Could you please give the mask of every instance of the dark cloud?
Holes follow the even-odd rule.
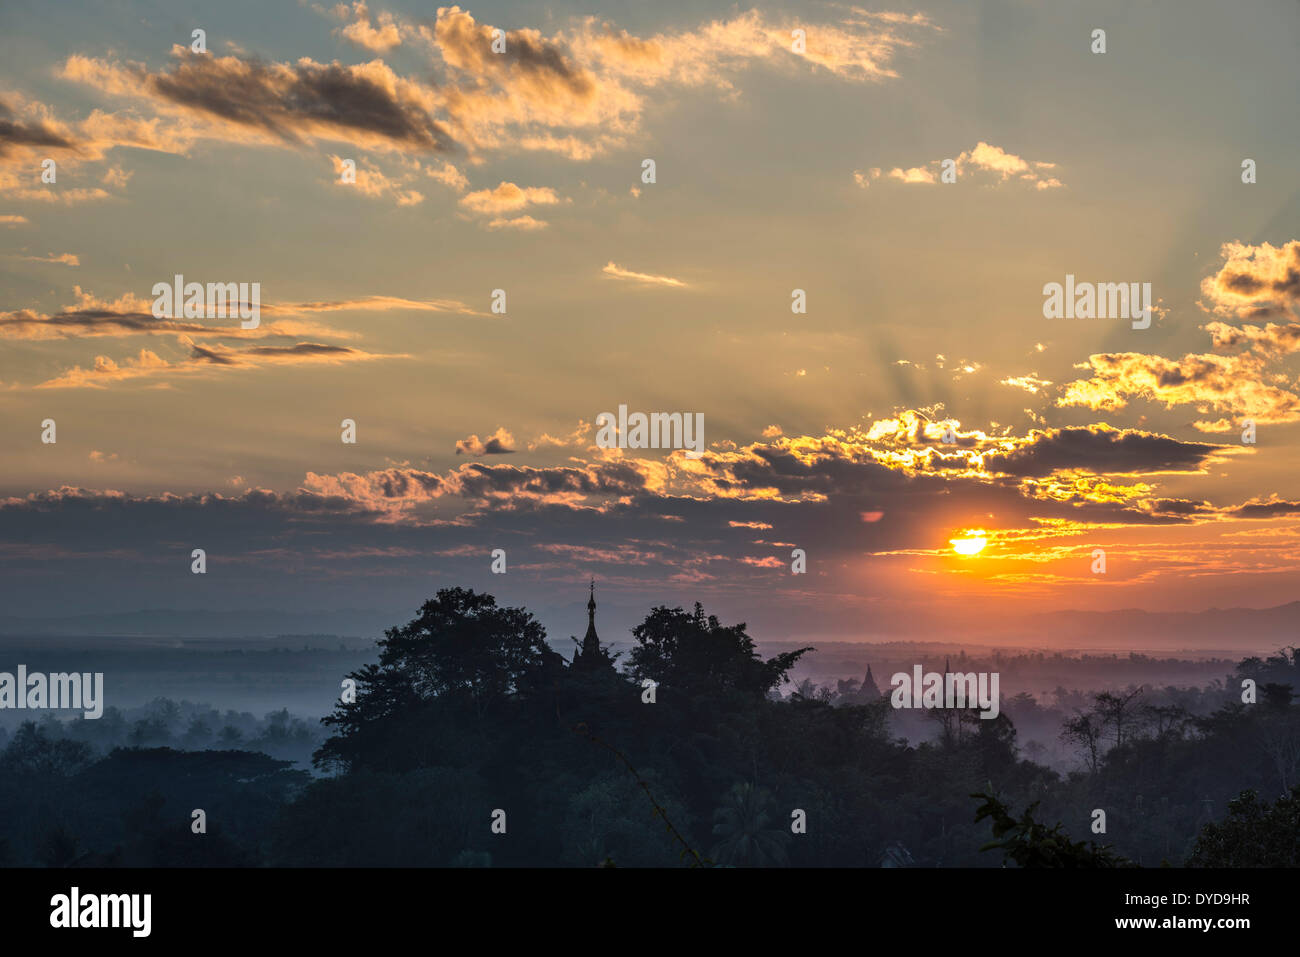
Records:
[[[455,447],[455,454],[473,456],[514,454],[515,450],[511,447],[514,443],[514,438],[504,427],[499,429],[485,440],[479,438],[478,434],[472,434],[465,439],[457,440]]]
[[[293,64],[267,64],[255,59],[219,58],[184,51],[170,72],[136,74],[146,91],[186,109],[215,116],[240,125],[264,130],[285,141],[297,142],[321,126],[337,134],[352,131],[368,133],[400,145],[426,151],[448,151],[454,146],[451,135],[412,98],[386,87],[366,73],[366,67],[347,67],[337,63],[323,64],[304,59]]]
[[[1209,502],[1178,499],[1161,498],[1152,500],[1148,503],[1148,509],[1152,514],[1159,515],[1186,517],[1214,514],[1216,510]]]
[[[229,355],[196,343],[191,343],[192,357],[196,361],[212,363],[218,365],[237,365],[238,361]]]
[[[211,331],[197,324],[161,321],[144,312],[120,312],[109,309],[69,310],[45,316],[26,309],[0,315],[0,337],[13,338],[50,338],[49,330],[56,330],[64,336],[107,334],[120,334],[125,332],[154,333],[163,325],[171,332],[200,332]]]
[[[492,51],[492,27],[476,23],[470,14],[453,8],[449,10],[440,10],[435,30],[443,55],[453,64],[476,73],[510,74],[539,93],[549,87],[558,86],[575,98],[584,99],[593,95],[596,89],[595,79],[590,72],[574,64],[557,44],[544,40],[534,31],[507,31],[505,38],[505,49],[502,54]]]
[[[1300,503],[1271,501],[1219,508],[1206,502],[1169,498],[1123,503],[1090,500],[1083,485],[1077,495],[1034,497],[1040,480],[893,471],[843,450],[805,457],[768,446],[742,463],[709,453],[690,474],[702,481],[728,485],[732,496],[783,487],[794,493],[816,488],[827,497],[800,501],[670,493],[656,466],[615,458],[554,468],[470,462],[441,473],[402,466],[359,474],[307,475],[301,489],[279,492],[256,489],[236,494],[141,495],[66,487],[0,502],[0,596],[16,613],[32,613],[73,579],[81,583],[77,602],[99,601],[102,608],[158,607],[160,587],[176,606],[282,607],[288,601],[415,606],[437,582],[554,592],[554,582],[594,575],[653,592],[654,601],[698,586],[757,591],[744,612],[781,605],[780,590],[803,585],[780,577],[773,562],[789,563],[791,547],[806,548],[820,588],[859,590],[873,587],[860,574],[872,555],[947,548],[947,538],[980,517],[996,515],[996,528],[1034,530],[1037,521],[1062,522],[1085,533],[1090,523],[1159,526],[1227,518],[1265,518],[1300,513]],[[508,548],[511,573],[507,582],[487,576],[489,551]],[[189,551],[198,546],[208,551],[209,574],[200,578],[189,574]]]
[[[1300,515],[1300,501],[1289,501],[1276,499],[1265,501],[1253,501],[1225,510],[1226,514],[1246,518],[1270,518],[1291,515]]]
[[[72,150],[76,149],[76,145],[70,140],[54,131],[44,124],[26,124],[15,120],[12,109],[4,102],[0,100],[0,156],[6,156],[14,146],[49,147]]]
[[[248,354],[263,356],[307,356],[330,355],[350,355],[355,354],[356,350],[350,348],[317,343],[304,342],[289,346],[280,347],[276,346],[260,346],[252,347],[244,351]]]
[[[1138,474],[1168,471],[1198,471],[1215,452],[1227,447],[1206,443],[1186,442],[1166,436],[1135,430],[1115,430],[1102,425],[1032,431],[1027,444],[1006,453],[995,453],[985,456],[984,463],[988,471],[1020,476],[1045,476],[1059,470],[1084,470],[1093,474]]]

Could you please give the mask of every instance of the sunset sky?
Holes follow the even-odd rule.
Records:
[[[123,2],[3,5],[0,17],[0,593],[5,614],[37,617],[130,609],[385,609],[402,622],[438,587],[469,585],[533,608],[580,607],[591,576],[602,600],[627,609],[699,601],[763,637],[862,636],[933,622],[991,621],[1012,610],[1273,606],[1300,598],[1300,12],[1295,2],[801,4],[487,3],[466,9],[405,3]],[[154,319],[151,288],[179,273],[196,282],[261,282],[261,325],[245,331],[236,319]],[[597,448],[595,419],[622,404],[633,411],[703,413],[706,454]],[[1076,281],[1151,284],[1156,306],[1149,330],[1122,319],[1045,319],[1043,286]],[[959,556],[950,542],[977,528],[989,542],[977,555]],[[207,550],[207,575],[190,574],[190,549]],[[508,574],[489,573],[493,548],[506,549]],[[793,548],[807,551],[807,574],[791,574]],[[340,441],[342,419],[356,421],[357,444]],[[791,312],[793,289],[806,290],[807,314]],[[57,443],[42,443],[42,420],[57,421]],[[507,313],[491,312],[493,289],[506,290]],[[1107,573],[1092,573],[1094,548],[1106,549]],[[1242,183],[1242,160],[1255,160],[1257,183]],[[1106,30],[1106,53],[1091,52],[1093,30]],[[582,633],[572,614],[547,626]]]

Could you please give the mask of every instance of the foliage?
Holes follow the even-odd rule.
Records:
[[[1129,862],[1106,847],[1092,842],[1072,842],[1058,824],[1050,828],[1034,819],[1037,802],[1028,806],[1020,818],[1015,818],[1007,807],[991,793],[970,795],[985,802],[976,810],[976,822],[989,818],[994,837],[1002,839],[985,843],[980,850],[1002,850],[1004,858],[1023,868],[1038,867],[1071,868],[1108,868],[1130,866]]]
[[[1207,823],[1198,837],[1188,864],[1194,867],[1300,867],[1300,786],[1296,786],[1272,805],[1260,801],[1255,791],[1247,790],[1228,804],[1228,817],[1221,823]]]

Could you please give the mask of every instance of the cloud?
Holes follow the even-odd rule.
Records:
[[[683,281],[671,277],[630,271],[616,264],[610,260],[602,269],[602,273],[618,279],[624,279],[652,285],[665,285],[675,287],[684,287],[688,285]]]
[[[42,389],[87,388],[106,388],[115,383],[132,380],[168,378],[179,375],[210,374],[221,369],[247,369],[270,365],[327,364],[397,358],[405,356],[369,353],[354,348],[308,342],[303,342],[288,346],[254,346],[240,349],[214,344],[201,344],[181,338],[191,351],[187,358],[172,362],[147,349],[141,349],[137,355],[118,362],[107,356],[96,356],[91,368],[76,366],[57,377],[35,386]]]
[[[932,184],[936,182],[935,174],[928,170],[917,167],[905,170],[898,168],[892,169],[886,174],[889,178],[896,179],[907,184]]]
[[[581,447],[587,444],[587,437],[592,429],[592,424],[580,419],[575,429],[569,435],[557,437],[544,432],[526,446],[530,452],[540,448],[555,447]]]
[[[473,158],[486,151],[548,151],[581,161],[626,146],[639,132],[652,90],[667,86],[686,89],[709,87],[728,97],[736,95],[735,76],[757,65],[822,74],[850,83],[896,79],[895,59],[939,29],[925,16],[850,10],[833,23],[810,23],[749,11],[682,30],[639,37],[592,17],[573,19],[548,36],[533,27],[505,31],[505,52],[492,51],[493,28],[457,6],[439,8],[433,23],[403,24],[386,11],[373,16],[366,3],[337,4],[330,12],[344,22],[337,35],[380,56],[409,41],[429,52],[429,68],[420,79],[399,75],[379,57],[365,64],[319,63],[306,56],[290,62],[263,62],[232,46],[233,55],[196,54],[180,44],[172,48],[172,64],[158,71],[140,63],[76,54],[66,58],[59,75],[133,102],[132,114],[97,113],[94,126],[106,143],[185,152],[198,140],[295,147],[326,140],[409,155],[464,149]],[[75,143],[59,125],[34,120],[10,123],[12,139]],[[796,27],[806,32],[806,47],[796,53],[791,33]]]
[[[753,9],[724,20],[714,20],[693,29],[640,38],[589,16],[571,40],[578,61],[602,68],[605,72],[648,84],[669,80],[691,85],[714,85],[730,89],[729,75],[760,61],[795,67],[802,62],[843,79],[860,81],[898,78],[891,64],[898,51],[915,47],[918,38],[938,29],[925,15],[873,14],[854,7],[839,24],[769,19],[769,14]],[[796,52],[793,32],[797,28],[805,32],[804,52]]]
[[[645,489],[645,480],[633,466],[617,461],[570,466],[539,468],[467,463],[442,475],[401,466],[362,474],[348,473],[329,475],[308,472],[302,490],[375,513],[409,517],[414,508],[444,499],[459,499],[477,508],[510,511],[542,506],[591,507],[627,499]]]
[[[290,302],[274,304],[263,304],[260,311],[264,314],[281,315],[343,311],[384,311],[403,310],[424,311],[438,313],[452,313],[475,316],[483,316],[488,314],[477,311],[458,300],[433,299],[427,300],[416,300],[384,295],[374,295],[350,299],[317,301]]]
[[[444,160],[438,167],[428,166],[424,170],[427,176],[449,187],[458,192],[462,192],[468,188],[469,184],[467,179],[464,175],[456,166]]]
[[[45,188],[19,188],[5,191],[8,198],[15,200],[42,202],[54,204],[72,205],[108,199],[111,194],[101,188],[56,188],[53,186]]]
[[[410,206],[417,205],[425,199],[424,195],[416,190],[406,188],[406,180],[390,179],[375,165],[367,160],[354,161],[354,182],[345,182],[342,177],[345,168],[345,159],[331,153],[329,157],[335,174],[332,182],[337,186],[354,189],[363,195],[372,198],[390,198],[399,206]]]
[[[520,187],[513,183],[503,181],[494,189],[486,189],[469,193],[460,199],[460,204],[472,212],[488,215],[519,211],[530,205],[554,205],[563,201],[553,189],[548,187]]]
[[[1217,273],[1202,280],[1201,291],[1208,303],[1208,309],[1218,315],[1240,318],[1266,318],[1289,314],[1300,319],[1300,240],[1291,240],[1279,248],[1267,243],[1252,245],[1235,242],[1223,243],[1220,252],[1225,261]]]
[[[1181,441],[1167,436],[1136,430],[1118,430],[1102,424],[1088,426],[1030,431],[1027,441],[1010,451],[988,454],[982,458],[986,471],[1019,476],[1040,476],[1063,470],[1078,470],[1096,475],[1111,474],[1156,474],[1166,472],[1200,472],[1216,453],[1234,451],[1233,447]]]
[[[1278,357],[1300,351],[1300,323],[1291,323],[1284,325],[1269,323],[1263,327],[1248,325],[1237,327],[1216,321],[1207,324],[1204,328],[1211,333],[1213,345],[1217,350],[1244,346],[1265,356]]]
[[[1135,398],[1164,403],[1166,408],[1192,404],[1201,415],[1221,415],[1216,419],[1202,419],[1192,423],[1199,431],[1221,433],[1237,429],[1241,419],[1250,418],[1258,424],[1278,424],[1300,421],[1300,396],[1287,385],[1292,379],[1288,374],[1269,370],[1279,359],[1300,350],[1300,327],[1297,323],[1233,326],[1217,320],[1206,325],[1215,349],[1245,348],[1237,354],[1187,354],[1177,359],[1138,353],[1096,354],[1086,362],[1092,376],[1067,384],[1058,406],[1081,406],[1098,411],[1116,411]],[[1279,249],[1266,244],[1256,247],[1227,242],[1220,249],[1225,262],[1216,273],[1202,282],[1201,288],[1216,313],[1238,316],[1267,316],[1296,311],[1300,289],[1300,241],[1291,241]]]
[[[182,153],[190,141],[183,130],[174,125],[105,113],[97,109],[78,124],[60,121],[50,106],[11,92],[0,104],[0,155],[7,161],[0,168],[0,193],[10,199],[70,205],[106,199],[112,194],[99,187],[66,184],[76,182],[83,166],[101,162],[109,151],[122,146]],[[119,167],[108,167],[99,174],[101,184],[122,189],[133,175]],[[55,183],[42,182],[46,159],[54,160]]]
[[[351,13],[352,21],[334,32],[359,46],[376,53],[384,53],[401,43],[401,34],[391,13],[381,12],[376,19],[377,26],[371,24],[367,4],[362,0],[353,3]],[[349,13],[345,4],[339,4],[335,9],[341,18],[347,18]]]
[[[0,314],[0,339],[47,340],[93,337],[123,337],[132,335],[253,339],[310,335],[341,339],[355,338],[357,334],[346,330],[335,330],[313,320],[285,319],[264,322],[254,329],[244,329],[238,325],[229,326],[207,325],[194,321],[153,318],[151,302],[128,292],[113,300],[102,299],[74,285],[76,302],[51,315],[24,309]],[[351,308],[381,310],[388,308],[424,308],[439,311],[452,308],[448,302],[421,303],[387,297],[374,298],[333,303],[304,303],[264,304],[260,310],[267,315],[305,313]]]
[[[547,228],[549,224],[530,215],[515,216],[502,214],[516,213],[531,205],[545,206],[568,202],[549,187],[520,187],[513,183],[503,181],[495,189],[484,189],[466,194],[459,201],[461,206],[472,213],[494,217],[485,224],[490,229],[511,229],[523,231],[534,231]]]
[[[1300,515],[1300,501],[1288,501],[1275,494],[1267,498],[1256,498],[1240,505],[1223,510],[1225,514],[1236,516],[1252,518],[1269,518],[1296,515]]]
[[[4,101],[0,101],[0,158],[7,158],[19,147],[52,148],[62,150],[76,150],[76,144],[65,128],[57,124],[48,115],[25,121]]]
[[[19,215],[11,215],[0,215],[0,225],[11,227],[18,225],[23,225],[28,224],[28,220],[25,216]]]
[[[634,538],[642,525],[681,520],[693,527],[724,528],[740,533],[771,529],[774,541],[813,542],[822,554],[862,555],[860,528],[870,525],[872,553],[921,547],[945,552],[954,528],[967,527],[974,516],[998,515],[1000,539],[1022,541],[1083,535],[1095,528],[1203,523],[1234,517],[1227,506],[1157,495],[1151,483],[1119,484],[1103,475],[1200,474],[1222,447],[1100,425],[1078,430],[1043,430],[997,441],[995,446],[943,452],[966,465],[903,456],[858,432],[784,438],[706,454],[703,458],[636,459],[622,453],[551,469],[474,463],[443,473],[400,467],[362,474],[309,474],[302,490],[403,525],[448,524],[482,529],[502,512],[534,511],[550,530],[542,537],[553,542],[561,527],[581,537],[582,515],[603,515],[619,524],[616,538]],[[537,537],[541,526],[514,523],[513,532]],[[610,534],[604,524],[587,526],[590,537]],[[719,554],[711,542],[712,561],[737,561]],[[464,442],[485,447],[476,435]],[[989,467],[983,456],[999,456]],[[687,552],[702,544],[686,542]]]
[[[442,102],[463,143],[470,150],[515,148],[556,152],[575,160],[585,160],[625,145],[639,129],[649,90],[660,86],[713,87],[728,95],[735,92],[733,76],[758,63],[780,64],[789,69],[803,63],[845,80],[883,80],[898,76],[890,65],[898,51],[915,45],[916,38],[937,29],[924,16],[896,18],[853,12],[837,25],[772,21],[756,10],[684,30],[640,38],[591,16],[547,37],[535,29],[505,30],[505,52],[492,52],[492,25],[478,23],[471,14],[454,6],[440,9],[435,24],[416,31],[448,71]],[[803,55],[793,52],[792,28],[806,28],[807,44]]]
[[[125,188],[134,174],[133,171],[127,171],[119,167],[112,167],[105,172],[100,181],[105,185],[117,188]]]
[[[69,56],[60,74],[66,79],[85,83],[109,94],[131,98],[191,121],[190,135],[243,143],[299,146],[318,140],[340,141],[374,149],[418,152],[445,152],[455,145],[447,129],[429,114],[436,105],[427,86],[401,77],[379,59],[363,64],[319,63],[306,56],[290,64],[192,53],[187,47],[173,46],[171,69],[154,72],[143,66],[77,55]]]
[[[999,597],[1010,579],[1075,584],[1088,581],[1088,548],[1125,527],[1207,527],[1217,523],[1285,522],[1300,514],[1300,502],[1278,496],[1223,503],[1167,496],[1149,483],[1120,484],[1097,475],[1076,475],[1070,465],[1096,458],[1108,467],[1172,467],[1190,476],[1197,455],[1217,453],[1171,444],[1167,437],[1095,426],[1091,436],[1046,430],[1025,436],[984,439],[953,454],[970,457],[1024,448],[1023,471],[1055,470],[1049,477],[941,468],[931,461],[903,458],[892,428],[878,441],[854,429],[756,442],[690,461],[679,455],[636,460],[623,452],[550,468],[475,461],[437,471],[399,465],[363,472],[307,473],[298,489],[141,496],[115,490],[66,487],[0,500],[0,569],[24,568],[24,588],[43,587],[41,575],[60,582],[82,567],[67,552],[66,528],[75,527],[86,568],[112,552],[131,573],[174,554],[182,568],[189,548],[177,549],[175,528],[183,526],[212,553],[233,556],[223,580],[238,595],[292,557],[294,583],[332,589],[376,574],[401,585],[427,577],[429,555],[445,560],[438,574],[471,575],[486,540],[505,544],[526,582],[548,590],[589,570],[632,584],[720,583],[779,603],[799,599],[786,571],[791,541],[816,555],[826,586],[861,591],[864,569],[878,586],[864,600],[901,596],[913,616],[912,596],[936,600],[954,586],[965,603],[979,585]],[[1190,561],[1186,534],[1172,545],[1150,536],[1141,547],[1142,580],[1265,570],[1282,574],[1294,569],[1294,546],[1289,539],[1244,541],[1222,554],[1200,542]],[[951,564],[950,538],[971,526],[989,528],[990,545],[978,566]],[[926,422],[916,412],[897,421]]]
[[[477,434],[472,434],[465,439],[457,441],[455,447],[457,455],[471,455],[475,456],[488,455],[513,454],[515,450],[511,447],[516,443],[513,435],[503,427],[499,427],[494,433],[485,440],[480,440]]]
[[[954,168],[959,181],[970,176],[977,182],[995,182],[1000,185],[1012,181],[1034,186],[1038,190],[1061,188],[1063,184],[1048,172],[1056,168],[1055,163],[1028,160],[980,140],[974,148],[959,153],[953,160]],[[865,189],[873,182],[883,179],[891,179],[907,184],[931,185],[940,183],[944,160],[934,160],[925,165],[905,169],[898,167],[885,171],[877,167],[854,171],[855,182]]]
[[[529,215],[512,218],[498,218],[490,220],[487,224],[489,229],[496,229],[505,228],[526,231],[534,231],[547,228],[549,224],[545,221],[538,220]]]
[[[1300,395],[1264,381],[1265,359],[1252,354],[1229,356],[1190,353],[1177,360],[1137,353],[1096,354],[1087,358],[1092,377],[1067,384],[1058,406],[1082,406],[1097,411],[1116,411],[1135,398],[1164,403],[1167,408],[1185,404],[1194,405],[1201,414],[1225,413],[1235,418],[1249,417],[1262,424],[1300,421]],[[1195,427],[1203,431],[1220,432],[1230,431],[1235,425],[1226,419],[1196,421]]]
[[[255,328],[245,329],[237,322],[227,326],[191,320],[153,318],[150,302],[129,292],[110,302],[74,286],[76,302],[51,315],[26,309],[0,313],[0,340],[53,340],[95,337],[164,336],[187,342],[194,339],[245,340],[305,337],[347,340],[359,338],[358,332],[333,328],[309,317],[317,314],[348,311],[379,313],[395,310],[486,317],[490,314],[474,310],[458,300],[417,300],[379,295],[337,300],[262,303],[259,310],[264,320]],[[105,381],[83,369],[70,373],[76,380]],[[358,351],[355,358],[369,355]],[[299,349],[300,358],[307,353]],[[339,361],[348,359],[340,354]]]
[[[80,265],[79,257],[75,254],[67,253],[57,255],[50,253],[43,257],[37,256],[23,256],[15,257],[26,261],[53,264],[61,264],[75,267]]]
[[[1032,394],[1036,394],[1053,384],[1050,380],[1038,378],[1035,372],[1026,375],[1013,377],[1000,380],[999,384],[1022,389]]]

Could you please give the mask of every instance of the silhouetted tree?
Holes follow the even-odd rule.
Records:
[[[1107,847],[1090,842],[1073,842],[1063,832],[1059,823],[1051,828],[1034,820],[1034,812],[1039,802],[1029,805],[1020,818],[1015,818],[1004,804],[989,792],[970,795],[984,802],[977,810],[975,822],[990,819],[993,836],[1002,839],[986,843],[980,850],[1002,850],[1005,860],[1010,860],[1020,867],[1103,868],[1131,866],[1130,862],[1116,854]]]
[[[1272,805],[1260,802],[1254,790],[1246,790],[1228,804],[1228,816],[1222,823],[1206,823],[1197,839],[1187,865],[1193,867],[1300,867],[1300,785]]]
[[[728,792],[722,805],[714,811],[713,835],[719,839],[709,855],[718,863],[746,866],[779,866],[786,863],[789,834],[777,817],[771,792],[747,782],[742,782],[734,785]]]
[[[323,723],[339,730],[316,752],[316,763],[323,766],[351,766],[366,760],[377,766],[408,767],[433,763],[425,726],[423,738],[402,737],[416,731],[420,717],[459,709],[480,721],[527,686],[537,673],[562,668],[562,659],[546,645],[544,628],[524,609],[498,607],[494,597],[461,588],[442,589],[421,607],[419,616],[404,626],[390,629],[379,643],[380,663],[366,665],[348,676],[356,682],[356,702],[340,702]]]
[[[1066,720],[1062,726],[1061,739],[1072,745],[1078,754],[1085,759],[1090,772],[1094,774],[1099,770],[1101,739],[1104,730],[1099,718],[1091,712],[1076,712],[1075,716]]]
[[[807,647],[763,660],[757,653],[744,623],[723,627],[715,616],[705,616],[701,603],[696,603],[692,613],[679,608],[655,607],[643,622],[632,630],[637,644],[630,652],[630,672],[638,683],[647,678],[669,688],[686,689],[707,688],[714,692],[732,690],[762,696],[783,682],[797,661],[813,648]]]

